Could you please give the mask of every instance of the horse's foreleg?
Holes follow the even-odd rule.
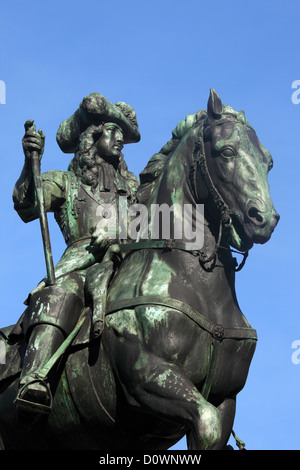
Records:
[[[222,428],[222,432],[221,437],[214,450],[220,450],[224,449],[230,437],[233,425],[235,415],[236,407],[236,397],[231,398],[227,398],[218,406],[221,416]]]
[[[142,408],[163,418],[179,423],[187,424],[191,431],[188,437],[188,446],[189,450],[213,449],[218,443],[221,435],[221,418],[219,410],[205,400],[196,388],[176,365],[168,363],[163,363],[159,357],[155,358],[151,357],[152,366],[151,371],[147,365],[147,373],[141,375],[141,368],[136,373],[135,381],[132,375],[127,387],[129,394]]]
[[[106,332],[106,337],[109,337],[111,360],[122,384],[128,401],[132,405],[166,420],[179,424],[183,424],[190,428],[188,439],[188,448],[192,450],[213,449],[218,443],[221,437],[221,415],[219,410],[205,400],[191,381],[187,378],[182,369],[175,364],[167,361],[150,351],[142,345],[134,333],[133,328],[129,334],[123,334],[120,341],[120,328],[118,332],[113,328]]]
[[[0,450],[5,450],[4,444],[0,433]]]

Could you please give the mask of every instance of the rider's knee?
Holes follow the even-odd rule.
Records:
[[[72,293],[77,295],[81,298],[84,294],[84,287],[86,276],[85,271],[78,271],[80,272],[76,272],[70,273],[57,279],[54,287],[60,287],[66,292]]]
[[[70,333],[76,324],[77,322],[83,307],[83,300],[81,296],[73,292],[68,292],[60,286],[50,286],[31,294],[29,305],[26,317],[24,320],[24,332],[28,338],[32,330],[36,325],[45,324],[54,326],[60,329],[66,336]]]

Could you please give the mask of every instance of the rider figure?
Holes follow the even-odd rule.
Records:
[[[106,288],[113,271],[113,258],[108,249],[115,241],[96,229],[100,219],[108,216],[107,211],[101,211],[101,205],[118,207],[118,196],[122,196],[133,202],[138,184],[138,179],[128,170],[121,151],[125,143],[139,142],[140,138],[135,110],[124,102],[113,104],[102,95],[93,93],[83,99],[77,111],[60,125],[57,134],[57,141],[61,149],[66,153],[75,153],[67,171],[48,171],[42,175],[42,184],[46,211],[53,212],[56,220],[65,238],[67,248],[55,268],[56,283],[50,287],[44,280],[30,294],[27,300],[27,308],[22,318],[22,328],[28,342],[20,382],[16,404],[19,408],[41,412],[50,412],[52,400],[49,384],[37,378],[40,371],[76,325],[87,298],[90,297],[93,310],[94,335],[101,334],[103,323]],[[25,155],[25,163],[20,177],[15,186],[13,194],[14,206],[24,223],[38,218],[38,212],[30,160],[33,151],[37,151],[42,158],[44,143],[44,136],[42,131],[27,130],[23,139],[23,148]]]

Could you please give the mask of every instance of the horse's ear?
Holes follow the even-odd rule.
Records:
[[[210,94],[207,106],[207,111],[209,116],[215,119],[221,117],[222,113],[222,102],[220,97],[217,92],[213,89],[210,89]]]

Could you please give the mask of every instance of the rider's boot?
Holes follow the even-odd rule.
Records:
[[[34,413],[42,414],[46,414],[50,413],[52,405],[52,396],[49,384],[45,379],[39,377],[39,373],[64,340],[64,336],[61,330],[55,326],[48,324],[41,324],[35,326],[32,330],[29,340],[24,359],[23,367],[19,384],[19,391],[15,403],[19,409]]]
[[[19,409],[26,413],[38,415],[50,413],[52,406],[52,395],[48,380],[44,378],[44,374],[39,374],[67,336],[71,333],[77,322],[83,307],[83,301],[82,297],[73,292],[66,292],[66,290],[58,286],[49,286],[35,293],[31,297],[27,317],[24,321],[24,332],[28,342],[27,346],[21,375],[20,379],[19,390],[15,403]]]

